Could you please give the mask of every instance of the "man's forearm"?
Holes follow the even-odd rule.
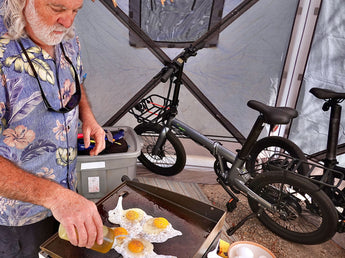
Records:
[[[7,198],[31,203],[43,206],[49,209],[53,205],[54,201],[54,197],[57,192],[63,190],[64,188],[58,184],[52,181],[42,178],[36,176],[30,173],[23,170],[14,164],[10,161],[0,156],[0,195]]]
[[[94,244],[96,239],[100,245],[103,239],[102,226],[102,222],[96,206],[94,202],[90,201],[76,193],[63,187],[56,183],[47,179],[40,178],[32,174],[21,169],[8,160],[0,156],[0,196],[31,203],[43,206],[51,210],[54,217],[66,228],[71,242],[74,245],[90,247]],[[76,229],[80,233],[77,238],[75,233]]]

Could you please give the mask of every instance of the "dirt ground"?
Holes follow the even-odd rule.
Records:
[[[315,258],[324,257],[331,257],[336,258],[345,257],[345,250],[333,240],[330,240],[324,243],[317,245],[303,245],[287,241],[274,234],[263,226],[257,218],[251,218],[240,228],[232,236],[238,241],[243,240],[250,241],[254,241],[264,246],[269,249],[275,254],[277,258],[292,257],[311,257]],[[199,184],[200,187],[205,194],[212,203],[215,206],[226,211],[225,203],[226,204],[228,200],[228,196],[221,186],[216,184],[209,185],[207,184]],[[247,200],[244,196],[240,196],[240,202],[238,202],[237,208],[231,213],[227,214],[226,220],[229,225],[235,225],[244,217],[250,213],[250,209],[248,205]]]

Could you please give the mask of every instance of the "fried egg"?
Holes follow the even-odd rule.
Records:
[[[179,235],[182,235],[182,232],[175,230],[172,226],[168,221],[168,220],[162,217],[158,217],[156,218],[149,218],[145,223],[143,226],[143,230],[140,235],[151,242],[157,243],[161,243],[166,241],[169,239]]]
[[[117,228],[113,228],[115,238],[114,245],[121,245],[123,242],[128,236],[128,232],[125,228],[121,227],[115,227]]]
[[[145,216],[146,217],[147,216],[145,212],[141,209],[137,208],[132,208],[130,209],[124,210],[121,215],[121,217],[119,223],[122,226],[126,228],[131,228],[134,226],[141,226],[142,223]]]
[[[114,249],[125,258],[156,258],[154,257],[161,258],[175,258],[175,256],[157,255],[153,250],[153,244],[148,241],[144,239],[138,238],[135,238],[131,239],[126,239],[122,245],[120,246],[115,246]]]
[[[108,220],[114,224],[118,224],[129,232],[132,237],[134,237],[139,234],[142,230],[142,226],[147,219],[151,217],[146,214],[142,209],[138,208],[132,208],[125,210],[123,210],[122,203],[122,196],[120,196],[116,207],[108,212]]]
[[[114,244],[113,248],[124,257],[136,257],[149,258],[153,257],[168,258],[175,257],[173,256],[159,255],[154,252],[152,243],[162,243],[170,238],[183,234],[179,231],[174,229],[167,219],[160,217],[154,218],[151,216],[146,214],[142,209],[136,208],[131,208],[124,211],[122,204],[123,197],[120,196],[116,207],[108,212],[108,220],[115,224],[119,224],[120,227],[113,229],[119,231],[114,235],[119,236]]]

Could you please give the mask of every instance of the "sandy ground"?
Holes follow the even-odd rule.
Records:
[[[232,236],[237,240],[255,241],[269,249],[275,254],[277,258],[290,257],[301,257],[305,258],[310,257],[316,258],[321,257],[331,257],[336,258],[345,257],[345,250],[334,241],[330,240],[324,243],[317,245],[303,245],[287,241],[274,234],[263,226],[257,218],[251,218],[240,228]],[[216,184],[208,185],[210,184],[199,184],[199,186],[214,206],[226,210],[225,204],[226,204],[229,198],[227,194],[220,185]],[[247,199],[243,196],[237,196],[240,197],[240,202],[238,202],[237,208],[231,213],[227,214],[226,220],[228,224],[233,225],[237,224],[241,219],[250,213],[250,209],[247,203]],[[345,238],[345,232],[340,236]]]

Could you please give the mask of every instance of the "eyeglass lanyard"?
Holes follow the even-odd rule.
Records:
[[[47,99],[44,97],[45,95],[42,88],[39,80],[38,75],[24,47],[21,41],[18,39],[17,41],[19,44],[23,52],[26,57],[33,72],[36,78],[39,85],[40,91],[44,102],[47,107],[50,106]],[[72,67],[75,74],[75,80],[78,85],[79,85],[79,82],[78,75],[74,66],[73,65],[71,60],[69,59],[64,50],[62,43],[60,43],[60,46],[64,56],[67,61]],[[67,185],[68,189],[71,189],[69,181],[69,155],[67,155]],[[68,144],[68,136],[67,138],[67,146]]]
[[[40,90],[42,97],[43,100],[46,106],[49,107],[50,105],[46,98],[42,96],[45,96],[39,79],[36,70],[33,65],[31,60],[28,55],[20,39],[17,40],[26,58],[29,63],[30,67],[32,70],[37,81],[39,85]],[[67,61],[71,66],[73,70],[74,71],[76,84],[80,85],[79,84],[79,81],[77,72],[72,62],[66,54],[63,45],[61,41],[60,43],[60,47],[62,51],[64,56]]]

